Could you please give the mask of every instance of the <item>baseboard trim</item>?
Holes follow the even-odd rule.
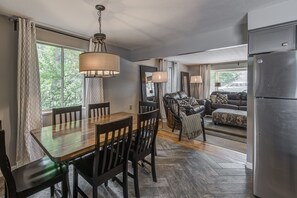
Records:
[[[249,162],[246,162],[246,168],[251,169],[252,171],[253,167],[253,164]]]

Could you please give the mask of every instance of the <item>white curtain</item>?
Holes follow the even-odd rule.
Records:
[[[200,65],[200,76],[201,74],[203,85],[199,84],[199,97],[200,99],[204,99],[209,98],[210,94],[210,77],[211,65]]]
[[[163,96],[166,94],[167,90],[167,83],[160,83],[159,85],[158,83],[159,89],[159,100],[160,110],[161,118],[164,119],[166,118],[166,115],[163,103]],[[167,73],[167,61],[163,59],[160,59],[159,62],[159,71],[166,71]]]
[[[98,103],[104,102],[104,98],[103,83],[103,79],[101,78],[86,78],[85,80],[86,86],[85,84],[86,89],[85,93],[86,93],[85,101],[86,111],[86,117],[88,114],[88,106],[89,104]],[[94,44],[91,38],[90,40],[89,47],[89,51],[94,51],[95,46],[98,43]]]
[[[173,75],[173,79],[172,92],[176,92],[180,90],[180,66],[178,62],[172,62],[173,66],[173,71],[174,71]]]
[[[42,127],[41,98],[40,89],[40,85],[38,61],[36,43],[36,33],[35,24],[31,21],[27,19],[18,18],[18,57],[17,80],[17,98],[18,112],[17,135],[17,149],[16,154],[17,166],[21,166],[26,163],[33,161],[43,156],[41,149],[33,139],[30,133],[33,129],[40,128]]]

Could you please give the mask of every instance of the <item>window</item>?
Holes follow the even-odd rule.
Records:
[[[223,70],[211,70],[210,87],[210,92],[212,92],[216,90],[223,91],[234,92],[238,92],[247,91],[247,69],[225,69]],[[215,82],[220,82],[221,86],[217,88],[215,86]]]
[[[37,45],[38,56],[40,75],[41,98],[42,106],[42,110],[49,110],[49,109],[83,104],[83,75],[79,73],[79,55],[83,51],[56,46],[39,43]]]

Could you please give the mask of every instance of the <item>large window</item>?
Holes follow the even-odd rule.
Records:
[[[216,90],[223,91],[234,92],[238,92],[247,91],[247,69],[225,69],[223,70],[211,70],[210,87],[210,92],[212,92]],[[215,87],[215,82],[220,82],[221,86],[219,87]]]
[[[83,102],[83,76],[79,72],[79,55],[82,51],[56,46],[39,43],[37,45],[40,74],[42,106],[42,110],[48,110],[54,108],[70,106],[77,105],[81,105]]]

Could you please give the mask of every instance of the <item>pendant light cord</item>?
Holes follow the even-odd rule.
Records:
[[[99,33],[101,33],[101,11],[100,9],[97,13],[98,15],[99,29]]]

